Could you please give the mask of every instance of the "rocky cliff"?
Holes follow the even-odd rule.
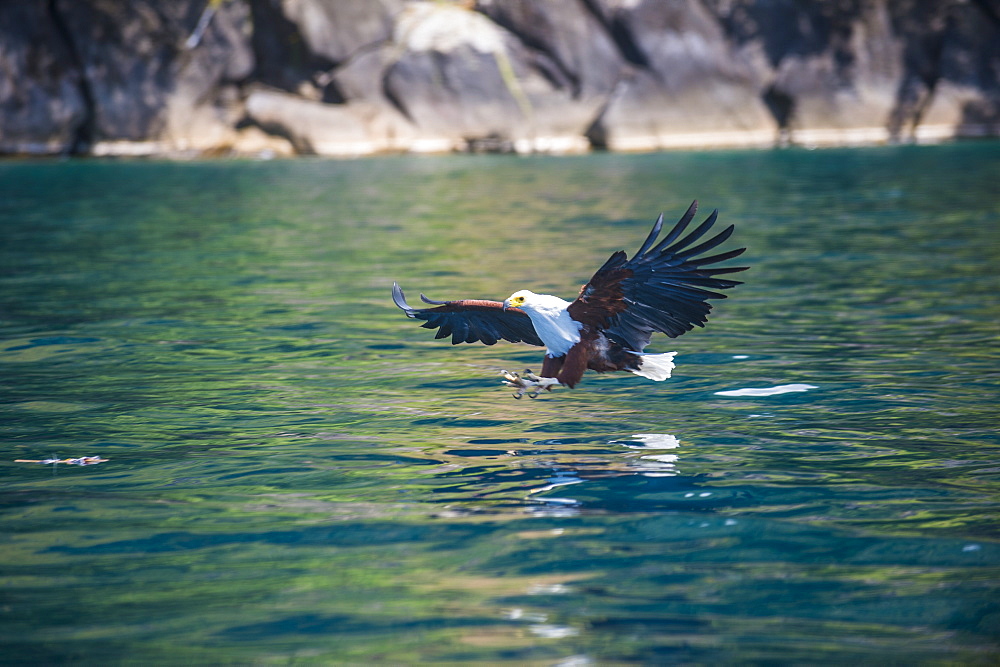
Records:
[[[811,145],[933,140],[961,136],[1000,135],[1000,2],[993,0],[484,0],[463,2],[387,0],[10,0],[0,2],[0,152],[10,154],[365,154],[377,152],[475,150],[520,151],[645,150],[687,146],[769,146],[786,143]]]

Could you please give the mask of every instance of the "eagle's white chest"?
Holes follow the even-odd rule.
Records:
[[[531,319],[534,328],[539,337],[545,345],[549,356],[561,356],[566,354],[572,346],[580,341],[580,330],[582,325],[570,317],[567,308],[570,303],[558,297],[547,295],[533,295],[530,304],[526,303],[521,307]]]

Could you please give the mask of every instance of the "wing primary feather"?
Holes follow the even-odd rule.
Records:
[[[718,215],[718,209],[715,209],[710,216],[695,229],[681,240],[676,242],[672,247],[677,249],[681,249],[700,238],[716,222]],[[665,246],[661,243],[655,250],[660,250],[660,248]]]
[[[398,283],[394,282],[393,284],[392,295],[395,305],[404,311],[408,317],[413,318],[414,316],[414,309],[407,304],[404,294]]]
[[[633,257],[641,257],[654,243],[662,228],[663,222],[663,213],[660,213],[651,231],[643,244]]]
[[[651,252],[656,253],[667,246],[680,236],[687,227],[696,214],[698,206],[697,200],[694,200],[686,212],[667,235],[657,245]]]
[[[747,248],[740,248],[715,255],[696,259],[690,262],[693,265],[701,266],[716,263],[737,257],[743,254]],[[750,267],[728,267],[724,269],[710,269],[714,272],[732,272],[746,270]]]
[[[733,273],[745,271],[751,267],[725,267],[727,268],[722,268],[707,270],[710,275],[715,275]],[[737,284],[744,284],[740,281],[727,281]]]
[[[717,235],[706,241],[694,247],[678,253],[674,257],[685,259],[694,256],[711,249],[719,245],[728,239],[732,234],[735,228],[732,224]]]
[[[420,297],[422,302],[432,305],[444,305],[448,303],[448,301],[434,300],[429,298],[422,293],[421,292]]]

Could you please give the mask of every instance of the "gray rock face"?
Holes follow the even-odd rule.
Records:
[[[0,11],[0,153],[51,154],[66,153],[75,150],[86,132],[87,104],[79,70],[74,65],[74,58],[58,24],[42,3],[7,3]]]
[[[949,13],[940,8],[934,16],[933,32],[916,32],[931,43],[932,52],[939,49],[939,57],[934,64],[923,64],[920,57],[912,48],[908,54],[916,64],[907,72],[918,91],[917,98],[922,104],[917,104],[911,131],[916,136],[924,135],[933,138],[950,135],[953,127],[959,136],[997,136],[1000,123],[1000,4],[984,0],[963,8],[948,2]],[[920,76],[929,70],[937,76]]]
[[[467,0],[461,3],[412,0],[31,0],[0,3],[0,153],[312,153],[337,155],[392,151],[500,150],[577,152],[594,146],[625,150],[714,145],[834,144],[941,139],[965,135],[1000,135],[1000,9],[991,0],[542,0]]]
[[[581,138],[593,113],[586,103],[571,99],[571,91],[547,78],[533,66],[531,57],[515,37],[481,14],[456,7],[417,4],[409,8],[399,19],[393,45],[398,54],[384,69],[384,93],[426,137],[459,147],[481,141],[510,142],[530,150],[545,142],[551,143]]]
[[[701,2],[664,3],[651,0],[628,2],[607,0],[597,3],[601,15],[635,65],[635,74],[621,83],[591,134],[594,140],[611,148],[634,149],[652,149],[683,145],[729,143],[769,144],[775,141],[777,124],[762,99],[762,74],[752,60],[739,57],[733,43],[727,40],[719,20]]]
[[[391,38],[397,16],[405,6],[404,0],[369,0],[365,2],[317,2],[313,0],[281,0],[282,11],[289,21],[298,27],[304,43],[311,53],[324,58],[332,64],[342,64],[355,54],[373,46],[387,41]]]
[[[207,138],[206,147],[232,127],[234,120],[224,113],[228,85],[250,74],[253,64],[247,33],[248,12],[242,3],[224,3],[216,12],[196,48],[188,49],[184,43],[196,27],[203,3],[192,0],[172,2],[145,0],[122,3],[112,0],[58,0],[53,4],[68,32],[79,69],[90,92],[92,106],[89,110],[94,150],[112,142],[152,142],[152,151],[164,144],[183,149],[189,144],[197,148]]]
[[[869,3],[851,0],[840,3],[798,3],[787,1],[767,4],[743,2],[717,6],[720,16],[730,38],[752,62],[764,87],[760,92],[786,137],[804,143],[849,143],[856,141],[889,139],[887,125],[895,107],[902,76],[901,44],[894,32],[887,3]]]
[[[475,7],[498,25],[513,34],[522,45],[529,64],[552,82],[555,87],[566,90],[573,100],[606,102],[611,92],[630,68],[604,23],[583,0],[564,2],[552,2],[545,0],[523,0],[519,2],[506,2],[502,0],[480,0]]]

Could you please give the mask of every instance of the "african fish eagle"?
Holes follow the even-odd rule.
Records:
[[[438,329],[435,338],[452,337],[452,344],[481,342],[491,346],[501,339],[546,347],[540,377],[526,370],[524,377],[505,371],[508,386],[518,389],[517,399],[527,391],[532,397],[559,384],[574,388],[588,368],[597,372],[627,371],[659,382],[670,377],[675,353],[651,354],[643,352],[655,331],[673,338],[704,324],[712,307],[707,300],[726,297],[712,290],[732,288],[742,282],[714,276],[742,271],[750,267],[707,267],[743,254],[745,247],[708,256],[698,256],[722,244],[735,231],[732,225],[698,245],[691,246],[708,232],[718,217],[717,209],[690,233],[680,238],[694,217],[698,206],[695,200],[670,232],[657,243],[664,219],[661,213],[641,248],[630,260],[624,251],[616,251],[593,276],[572,303],[556,296],[518,290],[502,302],[472,299],[439,302],[420,295],[422,301],[435,307],[418,309],[409,306],[399,285],[393,283],[393,302],[411,318],[422,320],[425,328]]]

